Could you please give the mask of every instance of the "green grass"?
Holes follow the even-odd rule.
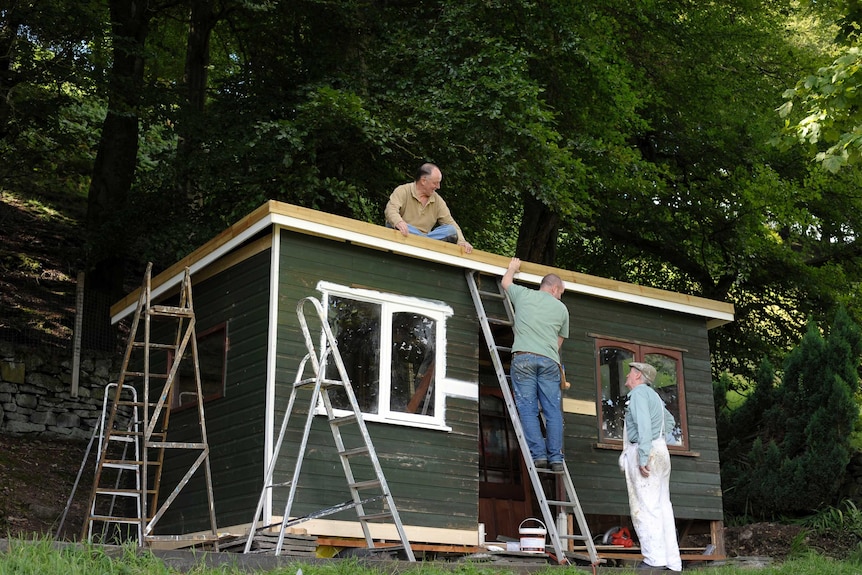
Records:
[[[68,545],[56,547],[50,539],[37,540],[9,539],[9,549],[0,554],[0,575],[172,575],[182,573],[193,575],[236,575],[257,573],[271,575],[297,575],[300,569],[303,575],[436,575],[516,575],[516,571],[497,566],[465,563],[437,564],[433,563],[399,564],[388,563],[382,567],[367,567],[354,559],[334,560],[311,564],[300,561],[268,571],[247,571],[236,565],[207,568],[202,561],[189,569],[180,571],[168,566],[159,558],[148,552],[140,552],[133,546],[114,548],[89,545]],[[707,575],[855,575],[862,572],[862,564],[854,561],[840,562],[811,553],[779,564],[757,569],[730,565],[686,569],[686,573],[699,573]],[[549,566],[535,572],[539,575],[582,575],[591,571],[585,568]],[[599,575],[604,571],[616,574],[635,573],[635,570],[605,570],[601,567],[596,570]]]

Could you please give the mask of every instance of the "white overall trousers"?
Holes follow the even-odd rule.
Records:
[[[674,571],[681,571],[682,567],[670,494],[670,481],[671,463],[665,437],[664,411],[662,409],[662,430],[658,438],[652,441],[648,463],[650,477],[644,477],[640,474],[637,449],[639,444],[629,442],[625,424],[623,437],[624,447],[620,463],[626,477],[632,524],[638,536],[642,554],[645,562],[654,567],[666,567]]]

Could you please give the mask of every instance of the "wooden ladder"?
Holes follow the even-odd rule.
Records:
[[[120,373],[109,409],[103,409],[102,432],[87,517],[84,523],[82,538],[92,542],[96,524],[122,530],[123,525],[136,532],[140,547],[166,541],[173,546],[208,544],[217,549],[217,533],[198,353],[192,299],[190,272],[186,267],[177,306],[153,305],[151,299],[151,277],[152,263],[147,266]],[[202,466],[208,504],[210,533],[177,535],[154,535],[154,529],[177,496]],[[180,368],[185,362],[191,362],[196,388],[198,434],[197,441],[170,441],[168,426]],[[186,451],[197,457],[167,498],[158,506],[166,450],[174,452]],[[119,457],[111,446],[124,443],[134,444],[133,455],[126,449]],[[123,413],[132,413],[133,424],[123,426],[117,418]],[[168,337],[172,332],[173,340],[166,343],[152,341],[157,336]],[[115,505],[117,498],[127,498],[129,505]],[[124,473],[135,478],[132,482],[120,476]],[[128,389],[133,391],[132,399],[126,399]]]

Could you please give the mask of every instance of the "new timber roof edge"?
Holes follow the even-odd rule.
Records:
[[[262,205],[209,241],[153,278],[151,282],[151,295],[155,297],[176,287],[182,280],[186,266],[193,276],[265,229],[275,226],[292,231],[395,253],[411,257],[502,276],[506,270],[511,257],[477,250],[467,254],[457,245],[413,235],[403,236],[398,230],[272,200]],[[523,261],[516,278],[520,281],[537,285],[546,273],[557,273],[565,283],[566,291],[704,317],[709,328],[733,321],[734,309],[732,304],[660,289],[648,287]],[[111,307],[112,322],[118,321],[135,310],[140,294],[140,287]]]

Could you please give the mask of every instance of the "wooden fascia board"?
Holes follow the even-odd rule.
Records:
[[[151,297],[158,297],[179,285],[184,276],[186,267],[190,269],[192,275],[210,265],[265,228],[271,226],[271,217],[268,203],[264,204],[228,228],[208,242],[151,279]],[[113,324],[134,312],[137,305],[142,288],[138,288],[112,306],[110,311]]]
[[[467,255],[460,246],[412,235],[404,236],[393,229],[290,204],[271,200],[154,278],[151,287],[153,296],[160,295],[181,281],[186,267],[193,273],[204,268],[267,226],[276,225],[300,233],[317,236],[452,266],[503,276],[510,261],[510,257],[477,250]],[[599,277],[523,261],[516,280],[537,285],[546,273],[557,273],[565,283],[567,291],[618,301],[662,309],[705,318],[709,329],[734,320],[733,304]],[[111,307],[112,321],[117,321],[132,312],[137,304],[139,289]]]

